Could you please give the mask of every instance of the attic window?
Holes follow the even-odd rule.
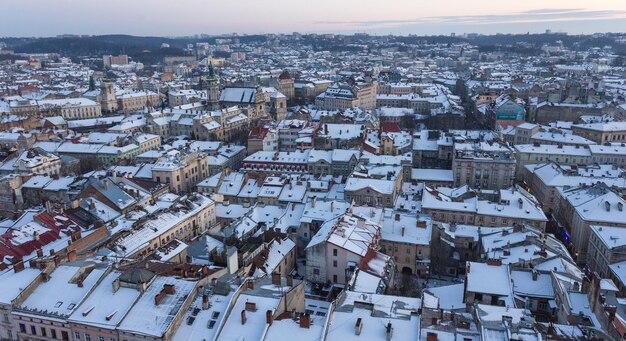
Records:
[[[70,310],[72,310],[76,305],[73,303],[69,305],[67,309]]]
[[[55,308],[59,308],[63,303],[62,301],[58,301],[55,305]]]

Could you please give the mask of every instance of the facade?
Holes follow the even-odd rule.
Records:
[[[381,238],[380,243],[382,252],[394,258],[396,266],[398,272],[405,274],[414,274],[420,277],[428,277],[430,273],[430,256],[431,250],[430,243],[432,235],[432,222],[429,216],[425,216],[415,215],[411,213],[396,213],[392,216],[386,216],[381,227]]]
[[[39,101],[38,104],[40,113],[45,116],[61,116],[65,119],[69,120],[76,119],[85,119],[101,117],[102,115],[101,108],[101,104],[86,98],[68,98],[64,99],[56,99]]]
[[[545,230],[547,219],[539,204],[534,197],[517,186],[506,189],[499,190],[495,197],[480,198],[479,194],[464,186],[452,189],[440,187],[436,189],[425,188],[422,195],[422,213],[430,213],[435,221],[459,224],[467,224],[490,227],[507,226],[514,224],[533,226],[541,230]]]
[[[331,220],[323,224],[318,232],[311,240],[306,248],[306,270],[307,280],[317,283],[333,283],[346,284],[359,263],[366,254],[370,248],[377,249],[380,236],[380,225],[348,213],[338,218]]]
[[[350,108],[359,107],[363,109],[372,109],[376,108],[376,84],[375,80],[370,82],[348,83],[349,82],[335,84],[328,88],[321,94],[316,97],[315,104],[317,108],[324,110],[344,110]]]
[[[609,277],[611,273],[610,265],[622,262],[626,260],[626,230],[624,227],[598,226],[590,226],[591,231],[588,245],[588,250],[587,265],[590,270],[596,272],[603,278]]]
[[[571,242],[573,247],[573,253],[577,256],[576,261],[580,263],[587,263],[587,251],[591,234],[591,226],[595,225],[604,226],[611,226],[626,227],[626,211],[623,210],[626,203],[623,198],[611,191],[605,183],[597,183],[590,186],[584,185],[580,187],[568,188],[559,188],[556,196],[555,211],[553,215],[558,223],[561,230]]]
[[[248,136],[247,153],[252,154],[258,151],[278,151],[278,136],[277,132],[274,128],[263,126],[252,127]]]
[[[516,166],[514,152],[508,146],[493,142],[481,142],[477,143],[456,143],[454,146],[454,154],[452,164],[452,168],[454,179],[454,185],[459,187],[462,183],[473,188],[495,190],[512,186],[515,180],[515,174]]]
[[[144,220],[140,220],[133,223],[135,229],[118,239],[115,246],[116,252],[122,257],[136,258],[143,257],[153,254],[173,240],[188,241],[200,235],[205,232],[216,224],[215,202],[202,194],[193,193],[180,200],[181,206],[171,209]]]
[[[124,113],[130,113],[142,110],[146,108],[159,106],[160,102],[159,94],[149,91],[119,91],[115,97],[117,100],[117,110]]]
[[[206,153],[197,152],[183,153],[157,162],[152,169],[152,180],[162,184],[167,184],[174,193],[189,192],[193,190],[197,183],[208,177],[208,167]]]
[[[626,122],[610,122],[606,123],[594,123],[573,125],[572,128],[573,133],[575,134],[593,141],[598,144],[611,143],[622,143],[626,142]]]

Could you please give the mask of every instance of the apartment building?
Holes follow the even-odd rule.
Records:
[[[208,171],[207,156],[204,152],[186,150],[158,161],[152,168],[152,180],[169,186],[170,190],[176,193],[191,192],[198,183],[208,177]]]
[[[626,227],[626,212],[624,208],[626,202],[623,198],[616,194],[605,184],[601,182],[589,186],[585,185],[572,188],[559,188],[556,194],[555,206],[553,215],[566,238],[571,241],[577,262],[583,264],[587,262],[587,252],[591,235],[591,225]]]
[[[494,190],[504,188],[508,188],[514,184],[516,164],[513,150],[507,146],[496,142],[478,142],[476,143],[456,143],[454,146],[454,151],[452,163],[452,168],[455,186],[467,185],[473,188]]]

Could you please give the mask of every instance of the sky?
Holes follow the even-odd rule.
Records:
[[[0,0],[0,8],[4,14],[0,22],[0,36],[53,36],[61,34],[127,34],[149,36],[185,36],[197,34],[244,34],[301,32],[332,33],[409,34],[426,35],[460,33],[540,33],[547,29],[573,34],[603,32],[626,32],[626,0],[363,0],[135,0]]]

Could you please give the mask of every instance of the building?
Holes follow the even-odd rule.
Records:
[[[606,184],[600,182],[589,186],[585,185],[572,188],[567,187],[559,188],[556,194],[555,206],[553,215],[566,239],[572,243],[572,251],[576,256],[576,261],[584,264],[587,260],[587,250],[591,236],[591,225],[626,227],[626,212],[624,208],[626,201],[621,197],[610,190]]]
[[[624,169],[616,167],[612,165],[597,165],[599,164],[572,166],[562,165],[552,162],[541,164],[530,164],[525,166],[526,170],[523,176],[524,181],[526,185],[541,204],[545,212],[552,212],[554,209],[556,194],[559,188],[570,187],[577,187],[583,184],[590,186],[595,183],[602,182],[613,188],[624,189],[626,186],[623,179],[626,174]]]
[[[259,151],[246,157],[243,161],[241,169],[250,172],[267,173],[271,174],[288,173],[307,173],[308,165],[309,150],[305,150],[303,151],[283,152]]]
[[[160,99],[158,94],[154,92],[146,90],[121,90],[116,92],[115,97],[117,101],[117,110],[124,113],[130,113],[146,109],[147,108],[156,107],[160,105]]]
[[[15,330],[20,340],[58,339],[63,340],[70,340],[70,335],[75,338],[81,338],[73,334],[71,327],[67,320],[78,308],[81,303],[87,298],[89,294],[102,280],[106,274],[107,268],[93,263],[85,265],[73,264],[69,263],[57,267],[53,270],[48,272],[42,272],[41,281],[21,299],[12,312]],[[49,295],[52,291],[55,295]]]
[[[516,164],[513,150],[507,146],[496,142],[480,142],[476,143],[455,143],[452,165],[455,186],[467,185],[473,188],[495,190],[512,186],[515,180],[515,176]]]
[[[132,231],[125,233],[115,242],[115,250],[119,257],[137,258],[153,254],[173,240],[187,241],[200,235],[216,224],[215,202],[201,194],[193,193],[179,200],[180,205],[173,207],[168,211],[161,212],[156,215],[129,222],[135,227]]]
[[[381,228],[381,236],[380,243],[382,252],[394,258],[396,264],[397,270],[405,274],[414,274],[420,277],[427,277],[430,273],[430,243],[432,235],[432,222],[429,216],[422,216],[411,213],[398,213],[391,210],[385,210],[385,218],[382,223]]]
[[[370,249],[377,250],[380,237],[380,225],[354,215],[350,212],[339,217],[325,222],[311,239],[305,250],[306,256],[306,279],[315,283],[331,283],[346,284],[352,276],[362,258],[366,256]],[[389,265],[383,262],[379,271],[383,271]]]
[[[499,190],[496,196],[480,194],[465,186],[458,188],[448,188],[440,187],[436,189],[425,187],[422,196],[422,212],[431,214],[433,220],[450,223],[476,225],[489,227],[508,226],[515,224],[533,226],[541,230],[545,230],[547,219],[542,209],[533,196],[517,186]]]
[[[173,192],[177,193],[186,192],[190,192],[195,188],[196,184],[208,177],[208,173],[207,154],[197,151],[191,152],[181,152],[175,155],[159,161],[152,168],[152,180],[162,184],[168,185]]]
[[[511,280],[508,266],[504,265],[499,261],[495,260],[488,260],[487,263],[468,262],[465,277],[465,292],[463,298],[463,302],[468,305],[481,304],[493,306],[511,307],[514,306]]]
[[[121,54],[116,56],[110,55],[103,55],[102,60],[105,68],[109,68],[113,65],[124,65],[129,63],[128,56],[123,54]]]
[[[589,148],[579,146],[553,145],[542,145],[538,143],[532,144],[514,145],[515,155],[515,159],[517,163],[516,172],[516,178],[521,181],[526,165],[531,164],[535,164],[549,162],[554,162],[566,165],[571,165],[588,164],[592,159],[592,151],[588,149],[595,146],[589,146]],[[594,161],[601,163],[607,163],[609,162]]]
[[[590,270],[596,272],[602,278],[607,278],[611,273],[610,265],[620,263],[626,260],[626,227],[602,226],[593,225],[589,227],[591,231],[588,243],[588,250],[587,265]]]
[[[0,164],[0,174],[22,174],[27,175],[31,174],[55,176],[59,176],[61,173],[61,161],[60,157],[37,147],[33,147],[20,153],[14,157],[10,157]]]
[[[626,122],[605,122],[600,123],[576,124],[571,127],[573,132],[573,133],[590,140],[598,144],[611,143],[622,143],[626,142]]]
[[[252,128],[248,136],[247,151],[248,154],[253,154],[258,151],[278,151],[278,134],[275,128],[264,126],[258,126]]]
[[[344,110],[350,108],[359,107],[363,109],[376,109],[376,81],[371,81],[369,82],[346,82],[333,84],[322,93],[316,97],[315,104],[318,109],[327,110]]]
[[[97,118],[102,116],[101,108],[101,104],[86,98],[67,98],[63,99],[55,99],[38,101],[39,109],[40,113],[45,116],[61,116],[65,119],[71,120],[74,119],[84,119]]]
[[[248,113],[249,119],[253,122],[257,121],[267,113],[266,108],[265,96],[264,95],[261,87],[226,87],[221,90],[219,102],[222,108],[234,106],[245,108],[249,108]]]

